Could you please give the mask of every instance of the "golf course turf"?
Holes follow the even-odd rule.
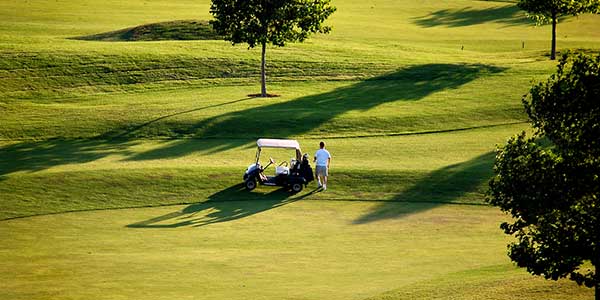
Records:
[[[537,279],[513,267],[504,254],[506,241],[495,225],[504,218],[496,209],[484,206],[445,205],[441,206],[429,203],[398,203],[388,213],[396,216],[365,223],[356,221],[377,207],[378,203],[366,202],[270,200],[206,202],[192,205],[142,209],[74,213],[36,217],[2,222],[3,236],[12,242],[2,245],[3,267],[10,269],[15,276],[3,271],[1,280],[6,283],[3,297],[7,299],[44,298],[96,299],[133,298],[167,299],[171,298],[234,299],[476,299],[519,299],[510,295],[515,291],[536,297],[552,293],[552,299],[580,299],[591,296],[590,292],[569,282],[552,283]],[[22,233],[36,231],[37,236]]]
[[[537,27],[511,2],[458,0],[438,1],[332,1],[338,9],[326,23],[334,28],[329,35],[315,35],[303,43],[267,48],[267,89],[280,97],[264,98],[247,97],[260,91],[260,51],[220,40],[208,26],[210,1],[62,1],[5,1],[0,2],[0,299],[538,299],[593,299],[593,291],[566,280],[546,281],[514,266],[506,255],[508,239],[498,227],[507,217],[483,201],[495,156],[494,149],[512,135],[530,129],[520,101],[535,80],[543,80],[555,71],[556,63],[549,60],[550,27]],[[313,183],[296,195],[265,186],[248,193],[241,186],[242,173],[254,160],[258,137],[298,139],[303,151],[312,155],[323,139],[333,157],[328,190],[320,193]],[[586,15],[560,20],[557,49],[596,52],[600,49],[600,16]],[[275,151],[263,154],[263,159],[289,160],[293,153]]]

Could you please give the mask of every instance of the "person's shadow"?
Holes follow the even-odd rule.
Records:
[[[292,197],[288,191],[284,189],[278,189],[268,193],[250,192],[246,191],[242,184],[238,184],[218,192],[210,196],[208,200],[203,202],[192,204],[180,210],[146,220],[127,225],[130,228],[175,228],[187,226],[199,227],[216,223],[232,221],[250,216],[294,202],[306,197],[316,192],[317,190],[297,196]],[[247,200],[231,200],[233,199],[249,199]]]

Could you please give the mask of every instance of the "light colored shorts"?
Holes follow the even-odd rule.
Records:
[[[316,176],[328,176],[328,168],[325,166],[316,166],[315,170]]]

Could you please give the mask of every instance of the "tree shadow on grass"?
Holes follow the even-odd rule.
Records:
[[[359,225],[389,219],[398,219],[410,215],[429,210],[448,203],[461,204],[480,204],[479,200],[468,200],[468,194],[472,193],[478,198],[481,194],[481,186],[493,176],[492,167],[495,156],[494,152],[488,152],[465,162],[447,166],[432,172],[404,192],[387,201],[383,202],[369,212],[354,220],[352,224]],[[250,193],[244,189],[243,185],[238,184],[211,195],[207,201],[190,205],[181,210],[176,211],[146,220],[127,225],[130,228],[160,228],[199,227],[217,223],[232,221],[251,216],[292,203],[314,194],[317,190],[298,196],[290,195],[288,191],[280,189],[267,193],[254,192]]]
[[[449,27],[460,27],[488,23],[500,23],[508,25],[519,25],[532,24],[532,21],[515,5],[504,6],[482,9],[467,8],[457,9],[446,9],[433,12],[426,16],[413,18],[415,24],[424,27],[444,26]]]
[[[131,156],[136,154],[128,148],[140,143],[136,140],[136,134],[144,128],[162,120],[180,115],[233,104],[253,99],[251,98],[244,98],[236,100],[173,113],[159,117],[138,125],[113,130],[91,139],[52,139],[41,141],[27,141],[0,146],[0,180],[10,173],[22,171],[33,172],[42,170],[61,165],[86,163],[101,159],[110,155],[116,155]],[[210,144],[212,148],[217,148],[219,144],[212,141],[197,141]],[[181,149],[185,154],[185,149]],[[178,156],[175,152],[173,156]]]
[[[0,147],[0,181],[5,176],[11,173],[21,171],[35,172],[56,166],[70,164],[79,164],[94,161],[110,155],[120,154],[121,155],[132,155],[133,153],[127,149],[139,142],[124,140],[71,140],[51,139],[43,141],[32,141],[10,144]]]
[[[381,220],[401,218],[405,216],[434,208],[441,205],[449,203],[476,204],[481,203],[476,201],[470,202],[456,202],[470,193],[482,194],[478,190],[484,182],[488,182],[493,175],[492,167],[495,157],[495,152],[489,152],[472,159],[468,161],[444,167],[432,172],[404,192],[396,196],[392,199],[381,204],[368,213],[353,221],[353,224],[364,224]]]
[[[133,126],[129,128],[123,128],[116,130],[104,134],[99,138],[104,139],[111,139],[118,138],[116,139],[129,138],[136,138],[135,134],[141,130],[153,124],[165,119],[181,115],[200,111],[239,103],[250,100],[254,99],[256,98],[246,97],[240,99],[222,103],[205,106],[177,112],[165,115],[159,117],[143,123],[138,125]]]
[[[190,138],[168,141],[164,146],[141,153],[135,153],[128,149],[138,143],[134,140],[142,129],[167,118],[208,108],[236,103],[249,100],[248,98],[182,111],[159,117],[138,125],[117,129],[89,140],[68,140],[54,139],[43,141],[24,142],[0,146],[0,179],[11,173],[21,171],[37,171],[60,165],[91,162],[112,155],[121,155],[132,161],[181,157],[196,152],[214,153],[246,145],[260,137],[286,137],[308,133],[339,115],[351,111],[364,111],[386,103],[398,101],[418,101],[433,93],[462,86],[480,77],[502,72],[504,68],[479,64],[428,64],[405,67],[394,72],[320,94],[307,96],[289,101],[254,107],[244,110],[230,112],[192,124],[187,128],[178,128],[176,133]]]
[[[284,189],[278,189],[268,193],[253,192],[249,192],[244,188],[242,184],[238,184],[216,193],[210,196],[207,201],[190,205],[181,210],[170,213],[157,217],[127,225],[126,227],[133,228],[175,228],[188,226],[195,227],[199,227],[212,224],[232,221],[251,216],[295,202],[313,193],[315,191],[299,196],[294,196]]]
[[[427,64],[406,67],[394,72],[320,94],[302,97],[294,100],[255,107],[244,110],[231,112],[203,120],[183,130],[198,138],[234,138],[213,148],[210,143],[201,143],[193,139],[178,140],[163,147],[129,157],[128,160],[145,160],[186,155],[198,151],[216,152],[241,146],[256,138],[265,137],[284,138],[308,133],[338,116],[351,111],[365,111],[386,103],[398,101],[418,101],[433,93],[457,88],[479,78],[504,71],[504,68],[480,64]],[[240,141],[239,137],[246,137]]]

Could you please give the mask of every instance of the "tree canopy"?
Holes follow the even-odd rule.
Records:
[[[519,0],[517,6],[525,11],[539,24],[552,23],[551,59],[554,60],[556,56],[556,28],[559,18],[563,16],[574,16],[585,13],[595,13],[599,12],[600,6],[600,0],[528,0]]]
[[[505,222],[501,226],[505,233],[516,237],[516,242],[509,245],[509,256],[518,266],[527,268],[530,273],[554,280],[567,277],[577,282],[596,289],[596,299],[600,299],[600,276],[597,269],[600,264],[600,231],[598,224],[600,215],[600,56],[593,57],[580,54],[574,57],[562,56],[557,71],[547,82],[536,84],[522,100],[535,131],[532,138],[523,133],[510,139],[506,145],[498,150],[494,170],[496,175],[490,182],[488,201],[513,216],[513,223]]]
[[[234,44],[241,43],[247,43],[251,49],[257,45],[262,45],[261,83],[262,88],[261,95],[266,96],[265,52],[267,44],[283,47],[287,42],[302,42],[312,33],[330,33],[331,27],[322,24],[337,8],[330,5],[330,0],[212,0],[210,11],[214,18],[211,23],[216,31]]]

